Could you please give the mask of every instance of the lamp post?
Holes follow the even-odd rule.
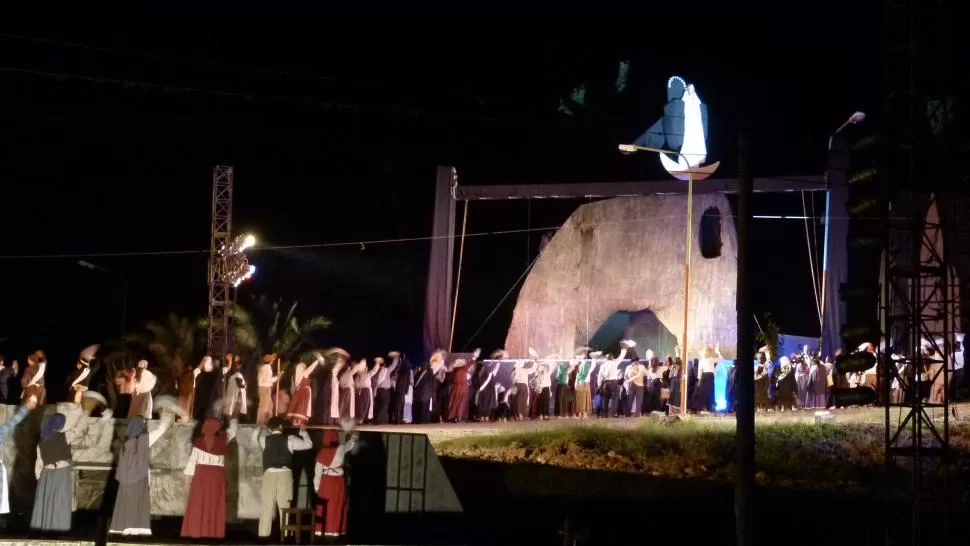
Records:
[[[684,269],[684,307],[681,342],[681,357],[682,361],[681,380],[681,413],[686,415],[687,407],[688,331],[689,309],[689,290],[691,274],[691,268],[693,213],[693,180],[704,180],[714,173],[719,163],[713,163],[706,166],[689,167],[685,171],[671,172],[676,178],[688,181],[686,239]],[[678,152],[630,144],[621,144],[618,148],[623,152],[645,151],[682,157],[686,160],[686,155]]]
[[[125,335],[126,325],[127,303],[127,294],[128,290],[127,279],[123,276],[111,270],[94,264],[84,260],[80,260],[76,263],[81,267],[94,271],[94,270],[102,272],[114,277],[122,281],[123,290],[122,293],[122,303],[120,341],[123,341]]]
[[[820,310],[821,332],[824,338],[824,318],[826,290],[827,286],[828,263],[828,259],[831,213],[831,190],[826,190],[825,214],[823,238],[823,249],[822,270],[821,287]],[[837,128],[829,138],[828,149],[831,150],[833,140],[838,134],[848,126],[858,124],[865,120],[866,114],[860,111],[856,111],[841,125]],[[822,351],[822,344],[820,339],[819,348],[820,355]]]

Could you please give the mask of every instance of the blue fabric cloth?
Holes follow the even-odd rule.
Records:
[[[66,416],[60,413],[56,413],[44,418],[42,425],[42,429],[41,438],[47,438],[53,434],[62,430],[66,423]]]

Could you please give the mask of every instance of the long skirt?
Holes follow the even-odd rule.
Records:
[[[667,401],[668,407],[681,408],[681,383],[680,376],[674,376],[669,378],[669,397]]]
[[[529,413],[529,389],[527,384],[523,383],[519,383],[515,385],[516,392],[515,397],[514,412],[517,416],[528,417]]]
[[[320,532],[321,528],[325,536],[340,536],[346,534],[347,524],[346,489],[346,484],[344,476],[322,476],[318,495],[323,502],[317,505],[316,511],[317,519],[317,527],[315,531]]]
[[[46,468],[42,469],[36,490],[30,526],[32,530],[63,532],[70,531],[72,526],[72,515],[74,495],[74,480],[72,467],[68,466],[54,469]]]
[[[456,386],[451,390],[446,417],[448,421],[465,420],[468,414],[468,410],[469,390],[467,384]]]
[[[311,413],[311,399],[312,393],[309,384],[301,384],[294,394],[288,406],[287,413],[287,417],[293,424],[298,426],[306,423]]]
[[[109,533],[118,533],[126,535],[151,535],[150,514],[151,508],[149,478],[128,484],[119,484],[118,491],[109,528]]]
[[[478,395],[477,414],[478,418],[490,418],[497,405],[497,402],[494,385],[490,382],[486,386],[484,390],[480,391]]]
[[[339,419],[347,419],[355,417],[355,404],[354,389],[350,388],[339,388]]]
[[[592,403],[591,392],[589,383],[577,383],[575,387],[575,414],[590,414],[592,411]]]
[[[537,396],[536,411],[536,416],[545,417],[549,416],[549,411],[551,398],[550,387],[542,387],[539,391]]]
[[[708,372],[703,373],[691,399],[691,408],[695,411],[712,411],[713,407],[714,377],[713,373]]]
[[[153,411],[153,403],[151,393],[141,393],[132,395],[132,400],[129,408],[128,417],[141,416],[147,419],[151,419]]]
[[[568,384],[556,384],[555,416],[564,417],[570,415],[570,389]]]
[[[226,521],[226,484],[224,466],[197,465],[192,479],[181,530],[181,536],[188,538],[224,538]]]

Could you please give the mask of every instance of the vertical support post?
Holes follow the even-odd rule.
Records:
[[[825,196],[824,231],[823,240],[822,274],[821,283],[820,314],[822,321],[819,342],[819,355],[823,354],[823,346],[825,334],[825,316],[826,294],[828,271],[828,260],[830,236],[831,208],[831,189],[826,189]],[[812,197],[814,201],[814,193]]]
[[[458,270],[456,274],[456,278],[452,311],[448,348],[449,352],[453,351],[455,330],[457,313],[458,299],[463,261],[463,257],[468,215],[468,209],[471,201],[465,201],[463,207],[463,216],[459,249]]]
[[[753,191],[753,182],[747,165],[748,151],[745,130],[743,126],[739,131],[738,148],[738,216],[736,221],[738,240],[737,289],[737,305],[738,357],[736,369],[737,400],[736,405],[736,448],[738,456],[738,468],[735,491],[736,546],[750,546],[754,544],[753,532],[755,455],[754,376],[753,360],[754,362],[753,315],[751,311],[749,274],[750,270],[750,203]]]
[[[691,270],[693,211],[693,174],[688,171],[687,216],[684,275],[684,308],[681,343],[681,352],[682,368],[680,373],[681,377],[681,414],[687,414],[687,394],[688,372],[689,368],[688,361],[689,354],[688,345],[689,297]]]

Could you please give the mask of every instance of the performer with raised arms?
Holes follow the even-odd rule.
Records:
[[[222,420],[209,416],[202,424],[202,434],[193,440],[192,449],[184,473],[186,486],[189,490],[187,502],[180,535],[185,538],[216,538],[221,539],[225,537],[226,508],[226,496],[225,459],[229,445],[235,437],[238,429],[238,421],[232,419],[227,430],[222,430]]]
[[[340,435],[336,429],[325,429],[323,439],[323,448],[317,453],[314,475],[314,488],[323,503],[317,505],[317,528],[314,533],[332,537],[345,536],[347,529],[347,504],[345,466],[346,457],[355,447],[358,436],[351,428],[353,424],[344,421],[345,441],[340,443]]]
[[[27,357],[28,366],[21,378],[22,395],[21,399],[23,403],[31,399],[39,406],[43,406],[46,400],[45,373],[47,364],[46,357],[43,351],[39,350]]]
[[[274,517],[280,510],[290,508],[293,497],[293,485],[292,468],[294,452],[312,449],[313,444],[306,430],[301,428],[298,436],[284,434],[285,418],[274,417],[269,420],[267,428],[258,431],[257,443],[262,451],[263,466],[264,470],[262,479],[259,527],[259,537],[264,538],[269,537]]]
[[[126,439],[116,468],[115,477],[119,484],[108,533],[127,535],[151,535],[150,464],[151,446],[155,444],[173,424],[176,415],[184,413],[177,400],[169,396],[160,396],[157,402],[161,415],[160,424],[154,431],[148,432],[147,422],[141,415],[129,418],[125,433]]]

